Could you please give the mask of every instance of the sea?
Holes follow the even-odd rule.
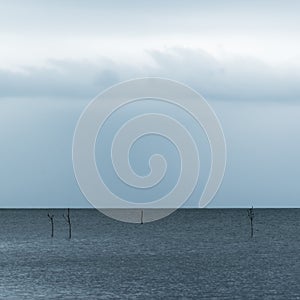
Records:
[[[179,209],[166,218],[151,223],[139,224],[125,223],[111,219],[94,209],[70,209],[72,239],[68,239],[68,225],[62,216],[67,212],[62,209],[19,209],[15,210],[3,209],[0,213],[0,299],[231,299],[300,299],[300,209],[254,209],[254,237],[250,235],[250,223],[246,209]],[[54,238],[51,237],[51,224],[46,214],[54,214]]]

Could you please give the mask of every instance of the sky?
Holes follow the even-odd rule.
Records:
[[[208,207],[300,207],[300,142],[299,138],[300,118],[300,37],[299,1],[94,1],[90,0],[68,1],[0,1],[0,207],[91,207],[81,193],[74,176],[72,164],[72,140],[77,121],[86,105],[98,94],[106,88],[121,81],[139,77],[152,76],[177,80],[193,88],[205,98],[217,114],[223,128],[227,146],[227,166],[223,182],[215,198]],[[195,199],[187,203],[187,207],[195,207]]]

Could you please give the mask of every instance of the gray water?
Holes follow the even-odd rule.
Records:
[[[62,216],[63,210],[50,210],[55,216],[55,237],[51,239],[51,226],[47,217],[48,210],[0,210],[0,299],[170,299],[300,299],[300,209],[263,209],[255,210],[254,228],[254,238],[250,239],[250,228],[246,210],[206,210],[179,210],[163,220],[141,225],[121,223],[108,218],[95,210],[71,210],[73,229],[73,239],[68,240],[68,228]]]

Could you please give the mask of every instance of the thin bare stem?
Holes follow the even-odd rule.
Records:
[[[54,215],[50,215],[48,212],[48,215],[47,215],[51,223],[51,238],[55,237],[54,236]]]
[[[71,239],[72,234],[71,221],[70,214],[70,210],[68,207],[67,211],[67,215],[63,214],[63,218],[64,218],[68,225],[69,231],[69,239]]]
[[[248,216],[250,220],[250,231],[251,229],[250,233],[251,237],[252,238],[254,234],[253,225],[254,213],[253,206],[246,212],[248,212]]]

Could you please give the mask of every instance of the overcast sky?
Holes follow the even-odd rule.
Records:
[[[122,80],[147,76],[160,76],[180,81],[192,87],[206,98],[218,115],[223,127],[228,149],[228,162],[223,184],[210,207],[279,206],[300,206],[300,139],[300,34],[300,1],[96,1],[0,1],[0,183],[0,207],[85,207],[89,205],[80,192],[73,175],[71,152],[73,134],[76,123],[82,111],[91,99],[105,88]],[[190,201],[188,206],[194,206],[197,202]]]

